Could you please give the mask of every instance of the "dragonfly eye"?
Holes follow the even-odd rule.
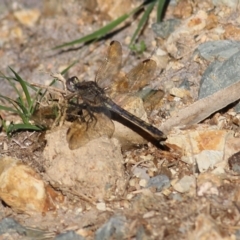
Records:
[[[79,79],[75,76],[73,77],[72,77],[68,79],[67,78],[66,84],[67,90],[71,92],[75,92],[76,90],[76,84],[79,83]]]
[[[73,78],[73,83],[75,84],[79,82],[79,79],[75,76],[71,78]]]

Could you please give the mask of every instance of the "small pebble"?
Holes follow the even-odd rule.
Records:
[[[229,167],[230,169],[237,173],[240,173],[240,151],[234,154],[230,157],[229,157],[228,161]]]
[[[124,234],[126,230],[126,218],[123,216],[116,216],[111,218],[102,226],[96,232],[95,240],[112,239],[123,239]]]
[[[157,36],[163,38],[167,38],[175,29],[180,23],[180,20],[176,19],[170,19],[163,22],[157,23],[153,23],[152,25],[152,29]]]
[[[154,177],[153,177],[149,180],[147,184],[147,188],[155,187],[157,191],[158,192],[162,191],[164,188],[168,188],[170,185],[170,180],[168,176],[164,175],[158,175]]]
[[[105,211],[106,209],[106,204],[103,202],[99,202],[101,203],[97,203],[96,208],[97,206],[97,209],[101,211]]]
[[[139,185],[142,187],[146,187],[147,185],[147,180],[143,179],[142,178],[139,182]]]
[[[54,240],[84,240],[85,238],[79,235],[73,231],[68,231],[68,232],[60,234],[56,237],[55,236]]]
[[[5,233],[12,232],[16,232],[20,234],[20,235],[22,234],[26,234],[26,229],[16,221],[14,219],[10,218],[4,218],[0,223],[0,235],[1,235]]]

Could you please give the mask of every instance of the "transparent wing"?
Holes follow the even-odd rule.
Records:
[[[118,74],[122,64],[122,49],[121,44],[117,41],[112,41],[108,49],[108,53],[106,58],[103,64],[98,71],[96,77],[96,81],[100,87],[104,88],[106,87],[110,87],[114,78]]]
[[[156,71],[156,68],[157,66],[155,61],[151,59],[147,59],[143,61],[131,70],[126,76],[127,80],[129,83],[129,88],[130,92],[135,92],[149,84],[149,83],[152,79]]]
[[[94,139],[98,138],[102,136],[107,136],[111,138],[114,132],[114,125],[110,118],[103,113],[95,113],[94,115],[96,119],[91,121],[92,122],[86,122],[78,120],[72,123],[67,132],[67,136],[66,136],[69,147],[71,150],[76,149],[86,144],[90,141]]]
[[[113,88],[119,92],[120,93],[134,93],[138,91],[144,87],[149,84],[149,83],[152,79],[155,73],[156,69],[157,66],[155,61],[151,59],[148,59],[141,62],[123,77],[119,81],[115,82]]]

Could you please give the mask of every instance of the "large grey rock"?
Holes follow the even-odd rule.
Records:
[[[213,94],[214,93],[239,81],[240,79],[240,42],[228,41],[218,41],[212,42],[205,43],[199,46],[197,50],[200,56],[208,60],[218,59],[209,65],[209,66],[204,73],[201,79],[200,85],[199,94],[198,98],[201,99]]]

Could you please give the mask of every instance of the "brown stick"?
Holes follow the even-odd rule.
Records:
[[[160,130],[166,134],[174,127],[179,126],[183,126],[187,127],[202,121],[215,112],[240,99],[240,81],[237,82],[217,92],[212,95],[197,101],[191,105],[185,108],[178,111],[172,117],[162,124]]]

